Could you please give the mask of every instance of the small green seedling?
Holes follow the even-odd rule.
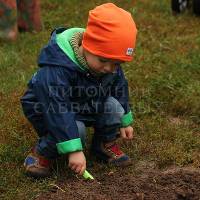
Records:
[[[94,180],[93,176],[86,170],[85,171],[83,175],[84,179],[87,179]]]

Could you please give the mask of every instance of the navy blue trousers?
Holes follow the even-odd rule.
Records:
[[[124,114],[124,110],[120,103],[113,97],[108,97],[104,104],[104,112],[99,114],[89,115],[82,115],[78,113],[76,115],[76,122],[83,147],[85,146],[86,130],[86,126],[90,126],[94,128],[94,133],[93,140],[98,140],[98,143],[102,141],[103,142],[108,142],[114,140],[119,132],[119,128],[121,125],[121,119]],[[59,141],[56,140],[53,134],[49,134],[45,125],[44,120],[42,114],[35,111],[34,105],[37,101],[35,97],[32,92],[27,92],[25,96],[21,100],[23,110],[26,117],[31,123],[36,131],[39,137],[36,146],[36,151],[40,154],[49,159],[53,159],[59,156],[57,150],[56,145]]]

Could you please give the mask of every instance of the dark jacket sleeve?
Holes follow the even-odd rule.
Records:
[[[113,85],[112,92],[112,96],[117,99],[124,109],[125,112],[121,120],[121,122],[123,127],[126,127],[133,123],[133,116],[130,108],[129,99],[129,94],[128,83],[120,66],[117,71],[117,77]]]
[[[70,92],[71,83],[73,76],[66,68],[53,66],[51,67],[42,67],[34,76],[31,81],[32,86],[34,92],[36,96],[44,118],[45,124],[48,130],[53,136],[55,138],[58,151],[61,154],[82,150],[82,146],[78,131],[78,128],[75,121],[75,113],[71,109],[71,104],[69,96]]]

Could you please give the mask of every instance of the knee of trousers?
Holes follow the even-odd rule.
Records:
[[[108,97],[104,105],[104,112],[107,116],[111,116],[109,118],[113,119],[111,121],[121,122],[121,119],[125,112],[124,109],[117,99],[116,99],[113,97]]]
[[[48,134],[40,138],[36,146],[36,150],[42,155],[50,159],[53,159],[59,156],[57,152],[56,142],[54,140],[50,134]],[[77,126],[78,128],[79,136],[81,140],[82,146],[85,147],[86,139],[86,128],[84,123],[80,121],[76,121]]]

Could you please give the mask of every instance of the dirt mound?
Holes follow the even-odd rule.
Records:
[[[152,200],[156,199],[163,200],[200,200],[200,171],[191,169],[170,169],[172,170],[162,171],[151,170],[145,173],[132,175],[130,174],[124,174],[122,170],[114,173],[112,172],[96,177],[96,180],[92,182],[72,177],[67,179],[60,180],[56,185],[52,186],[50,190],[40,195],[36,200],[64,200],[68,199],[79,200],[83,199],[92,200],[135,200],[133,199],[142,200]]]

